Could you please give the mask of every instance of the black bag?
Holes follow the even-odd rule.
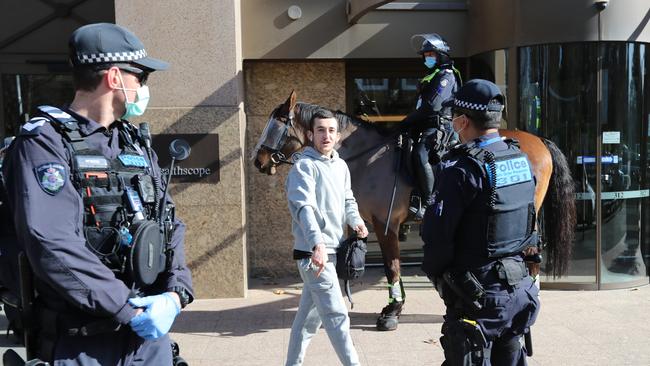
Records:
[[[353,308],[353,303],[349,284],[350,280],[359,278],[365,273],[365,258],[367,251],[367,238],[359,239],[355,233],[342,242],[337,250],[337,262],[336,264],[337,276],[344,281],[345,292],[351,304],[351,308]]]

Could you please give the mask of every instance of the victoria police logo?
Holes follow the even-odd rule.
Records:
[[[55,163],[46,163],[35,168],[35,172],[37,180],[41,188],[47,193],[51,195],[54,195],[61,191],[65,184],[65,168],[63,165]]]
[[[532,175],[528,161],[525,157],[521,156],[519,157],[495,162],[495,168],[496,175],[495,180],[497,188],[525,182],[532,180]],[[488,166],[488,173],[490,170]]]

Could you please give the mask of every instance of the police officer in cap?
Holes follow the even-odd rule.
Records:
[[[505,100],[498,87],[490,81],[476,79],[466,83],[449,103],[453,109],[453,126],[462,143],[453,148],[443,159],[432,203],[427,210],[422,225],[422,237],[424,244],[423,270],[434,283],[447,308],[442,330],[441,344],[445,354],[445,365],[526,365],[525,350],[521,345],[521,339],[535,320],[539,310],[538,291],[527,271],[522,253],[527,247],[537,246],[538,238],[535,230],[534,201],[535,182],[527,156],[521,152],[514,141],[504,139],[498,132]]]
[[[414,149],[416,172],[417,190],[412,196],[409,210],[417,220],[421,220],[424,214],[425,207],[434,187],[434,172],[430,163],[430,154],[431,150],[438,152],[442,151],[452,136],[449,126],[451,119],[451,108],[443,106],[443,102],[450,99],[460,86],[461,82],[460,72],[453,66],[453,61],[449,55],[450,47],[442,37],[434,33],[413,36],[411,40],[412,44],[419,44],[418,54],[422,57],[423,62],[430,73],[420,80],[418,86],[418,96],[415,111],[409,114],[402,122],[401,126],[403,130],[407,131],[415,144]],[[439,160],[439,156],[433,154],[431,158],[435,165]]]
[[[33,118],[23,125],[7,154],[3,168],[9,200],[19,241],[31,264],[34,273],[38,308],[38,356],[56,365],[172,365],[172,353],[168,331],[182,308],[193,300],[191,275],[184,258],[184,225],[174,217],[174,207],[170,200],[162,195],[164,182],[145,127],[141,131],[127,120],[144,113],[149,99],[147,76],[154,71],[167,69],[168,64],[148,56],[142,43],[131,31],[114,24],[101,23],[83,26],[72,33],[69,44],[75,89],[73,103],[64,107],[41,106]]]

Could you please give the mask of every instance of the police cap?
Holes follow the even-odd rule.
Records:
[[[164,70],[168,68],[168,63],[148,56],[143,44],[132,32],[125,28],[115,24],[109,23],[96,23],[83,26],[74,31],[69,39],[70,57],[73,66],[88,65],[115,64],[116,63],[130,63],[139,65],[150,70]]]
[[[444,102],[443,106],[450,106],[453,108],[460,108],[470,110],[496,112],[500,112],[504,110],[505,98],[498,87],[490,81],[481,79],[473,79],[464,84],[457,92],[453,98]]]

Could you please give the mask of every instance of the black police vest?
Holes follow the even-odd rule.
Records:
[[[417,87],[417,91],[418,99],[424,99],[428,95],[435,92],[434,88],[438,88],[438,86],[431,83],[443,70],[451,70],[455,78],[454,93],[461,87],[462,83],[462,78],[458,69],[457,69],[452,65],[444,65],[444,68],[437,68],[431,73],[426,76],[420,80]],[[444,107],[439,111],[435,113],[441,117],[451,118],[451,107]]]
[[[472,145],[464,145],[457,150],[467,156],[480,167],[487,188],[481,193],[482,197],[477,197],[482,204],[469,206],[465,217],[469,223],[483,223],[486,228],[485,236],[487,252],[487,256],[491,258],[499,258],[518,254],[528,247],[537,245],[538,237],[535,228],[536,217],[534,200],[535,190],[535,182],[530,163],[525,154],[521,152],[514,141],[507,139],[508,149],[494,152],[483,149],[476,144]]]
[[[126,122],[118,124],[120,145],[124,150],[114,159],[108,159],[99,152],[91,149],[79,132],[79,123],[70,115],[54,107],[42,106],[38,108],[41,116],[48,118],[63,137],[64,145],[70,154],[71,181],[83,199],[84,213],[83,224],[87,247],[109,268],[121,279],[128,284],[143,288],[154,283],[159,274],[164,271],[171,262],[171,254],[166,244],[171,237],[173,217],[167,216],[164,224],[160,222],[160,178],[155,176],[150,160],[145,159],[136,128]],[[171,212],[173,216],[173,209],[165,207],[165,212]]]

